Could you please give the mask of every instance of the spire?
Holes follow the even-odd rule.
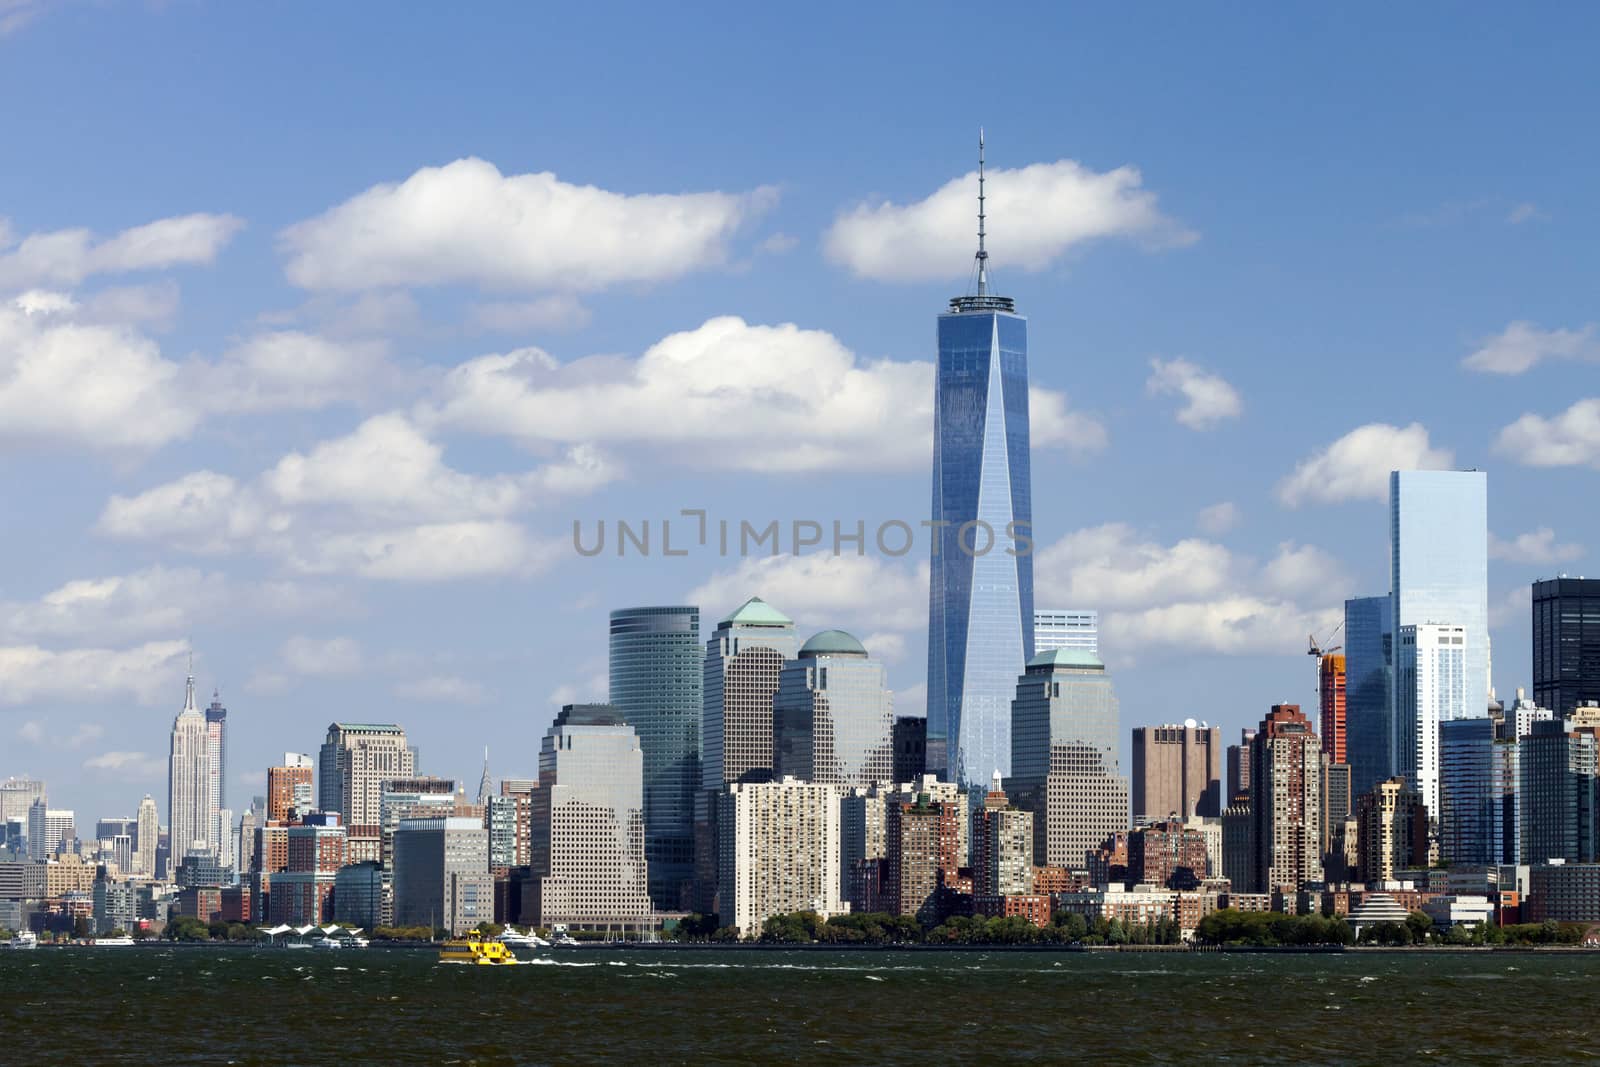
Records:
[[[486,805],[492,794],[492,781],[489,768],[489,748],[485,745],[484,752],[484,762],[477,800],[478,805]]]
[[[192,712],[198,714],[195,690],[195,678],[193,672],[193,654],[191,650],[188,659],[188,669],[186,685],[186,697],[183,711],[187,713]]]
[[[985,246],[986,229],[984,178],[984,132],[980,126],[978,181],[978,249],[976,254],[977,268],[977,295],[982,296],[987,294],[987,277],[986,266],[987,254]]]

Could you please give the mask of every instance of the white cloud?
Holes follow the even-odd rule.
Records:
[[[927,623],[928,571],[926,561],[914,566],[871,556],[817,554],[743,558],[734,569],[715,574],[688,594],[687,602],[706,606],[708,616],[720,617],[756,595],[796,621],[797,628],[805,635],[832,628],[846,628],[857,634],[912,630]]]
[[[18,735],[23,741],[36,744],[42,741],[46,734],[42,723],[34,720],[24,722],[18,730]]]
[[[867,634],[860,639],[871,657],[889,663],[898,662],[903,659],[906,651],[907,639],[904,633],[889,631],[880,631]]]
[[[1040,548],[1035,560],[1035,580],[1040,602],[1090,605],[1105,609],[1146,604],[1159,600],[1200,598],[1217,594],[1229,586],[1234,559],[1224,546],[1192,537],[1168,546],[1146,541],[1128,524],[1112,523],[1076,531],[1054,543]]]
[[[110,774],[123,781],[139,781],[165,777],[167,769],[167,760],[159,756],[152,756],[140,751],[109,751],[85,760],[83,766],[87,770]]]
[[[1515,205],[1508,213],[1505,221],[1510,224],[1517,225],[1529,221],[1548,219],[1548,215],[1540,211],[1536,205],[1530,202],[1524,202]]]
[[[1501,629],[1509,626],[1513,626],[1523,630],[1522,640],[1527,640],[1526,631],[1531,616],[1532,586],[1528,583],[1521,583],[1503,595],[1491,601],[1489,606],[1488,621],[1491,629]]]
[[[48,5],[48,0],[0,0],[0,37],[4,37],[20,30],[44,13]],[[0,220],[0,236],[4,233],[3,220]]]
[[[289,227],[281,236],[289,281],[302,288],[352,290],[380,287],[468,283],[503,289],[592,290],[619,283],[662,281],[723,262],[731,235],[775,201],[776,191],[764,188],[751,193],[625,194],[562,182],[550,172],[506,176],[485,160],[467,157],[441,167],[422,168],[402,182],[376,185],[315,218]]]
[[[1263,583],[1267,591],[1288,597],[1305,595],[1316,599],[1325,596],[1328,590],[1342,588],[1346,583],[1341,566],[1331,555],[1313,545],[1298,545],[1293,542],[1284,542],[1279,545],[1278,553],[1264,565],[1262,572]]]
[[[1092,239],[1123,236],[1166,245],[1191,243],[1196,235],[1159,213],[1155,194],[1143,188],[1140,171],[1128,165],[1100,174],[1068,159],[1011,170],[991,170],[987,176],[990,247],[998,263],[1033,272],[1048,267],[1072,246]],[[827,256],[859,276],[894,281],[950,279],[968,269],[974,247],[977,177],[975,171],[950,181],[926,199],[905,205],[888,202],[861,204],[840,215],[823,238]]]
[[[831,334],[794,325],[756,326],[732,316],[711,319],[695,329],[668,335],[636,360],[594,356],[563,365],[542,350],[530,348],[470,360],[451,371],[443,384],[440,403],[423,414],[424,422],[462,431],[504,435],[533,445],[597,443],[649,446],[653,457],[665,451],[684,462],[700,466],[777,471],[918,469],[927,465],[931,454],[933,367],[927,362],[860,361]],[[1031,400],[1034,445],[1089,452],[1105,446],[1105,428],[1094,418],[1069,409],[1062,394],[1035,388]]]
[[[921,717],[926,715],[926,682],[922,681],[894,692],[894,706],[896,715]]]
[[[1561,414],[1549,418],[1527,413],[1497,434],[1495,451],[1528,466],[1545,467],[1588,465],[1600,469],[1600,397],[1577,401]]]
[[[1197,516],[1197,524],[1202,532],[1215,536],[1228,532],[1237,526],[1241,520],[1240,510],[1231,502],[1224,501],[1201,509]]]
[[[1292,508],[1307,502],[1330,503],[1359,499],[1385,499],[1389,473],[1394,470],[1447,469],[1454,458],[1450,450],[1431,446],[1427,429],[1418,422],[1403,428],[1374,422],[1357,428],[1301,462],[1276,488],[1281,503]]]
[[[1242,402],[1235,388],[1220,376],[1206,371],[1194,363],[1181,358],[1165,361],[1156,358],[1150,361],[1152,372],[1146,383],[1147,392],[1162,395],[1181,395],[1186,403],[1176,414],[1177,421],[1191,429],[1206,430],[1225,420],[1239,417],[1242,412]]]
[[[201,213],[163,219],[126,230],[108,239],[98,240],[86,229],[78,228],[31,234],[11,248],[7,227],[0,223],[0,289],[33,285],[75,285],[92,275],[163,269],[181,265],[209,264],[244,223],[234,216]]]
[[[141,704],[154,705],[173,702],[170,679],[181,674],[189,645],[183,641],[152,642],[124,649],[87,648],[52,651],[33,645],[0,646],[0,704],[18,705],[46,701],[75,702],[110,701],[130,696]]]
[[[478,330],[511,334],[539,331],[566,331],[579,329],[587,325],[592,318],[592,313],[573,294],[559,293],[525,302],[492,302],[476,304],[469,312],[469,320]]]
[[[306,573],[347,573],[373,579],[396,581],[443,581],[504,576],[525,576],[546,568],[563,549],[571,551],[567,542],[535,540],[520,525],[505,521],[478,521],[430,524],[381,531],[334,535],[313,542],[290,557],[289,565]]]
[[[89,321],[110,324],[141,325],[154,330],[169,329],[178,312],[180,301],[180,291],[176,283],[167,279],[149,284],[105,288],[88,297],[83,316]]]
[[[376,342],[337,342],[315,335],[293,330],[257,334],[226,352],[218,363],[198,365],[191,389],[211,413],[248,413],[281,410],[310,410],[369,397],[382,388],[385,346]]]
[[[1531,322],[1519,320],[1511,323],[1498,335],[1485,339],[1475,351],[1463,360],[1463,366],[1474,371],[1517,376],[1545,361],[1564,360],[1595,363],[1600,361],[1600,326],[1590,323],[1576,330],[1562,329],[1545,330]]]
[[[362,670],[365,662],[362,650],[358,642],[348,636],[318,639],[297,635],[288,639],[281,648],[280,655],[285,667],[296,674],[314,677],[329,677],[356,674]]]
[[[114,495],[103,510],[96,528],[103,534],[115,538],[158,542],[189,551],[204,553],[225,553],[267,529],[282,532],[290,521],[286,516],[265,514],[258,502],[231,477],[211,471],[198,471],[131,497]]]
[[[431,676],[400,683],[393,687],[392,692],[398,698],[419,702],[453,704],[482,704],[488,697],[483,686],[478,682],[452,676]]]
[[[1547,526],[1520,534],[1510,541],[1502,540],[1491,533],[1488,544],[1489,557],[1511,562],[1537,565],[1570,562],[1583,557],[1584,547],[1578,544],[1556,543],[1554,531]]]

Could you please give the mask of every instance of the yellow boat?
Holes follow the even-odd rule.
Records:
[[[484,939],[475,934],[463,938],[445,942],[440,949],[440,962],[476,965],[516,965],[520,962],[508,947],[497,941]]]

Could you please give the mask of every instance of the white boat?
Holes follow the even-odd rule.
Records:
[[[0,941],[0,948],[19,950],[29,950],[36,949],[38,942],[37,935],[27,929],[18,933],[8,941]]]
[[[529,949],[543,947],[549,947],[549,943],[530,931],[526,933],[520,933],[508,926],[497,939],[508,947]]]
[[[566,934],[556,935],[553,941],[554,945],[560,947],[576,947],[580,945],[579,941]]]
[[[322,937],[310,943],[313,948],[322,949],[341,949],[345,946],[339,940],[326,937]]]
[[[98,938],[91,942],[92,947],[121,947],[132,946],[136,944],[135,940],[129,936],[114,937]]]
[[[285,948],[290,950],[301,949],[309,949],[313,947],[312,943],[301,941],[287,941],[283,943]]]

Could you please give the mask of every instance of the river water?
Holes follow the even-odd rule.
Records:
[[[138,947],[0,953],[0,1063],[483,1064],[570,1062],[723,1063],[822,1061],[888,1063],[1381,1063],[1544,1062],[1600,1058],[1600,955],[1543,953],[1290,954],[724,950],[542,950],[529,967],[438,966],[433,951],[418,949],[308,951]]]

